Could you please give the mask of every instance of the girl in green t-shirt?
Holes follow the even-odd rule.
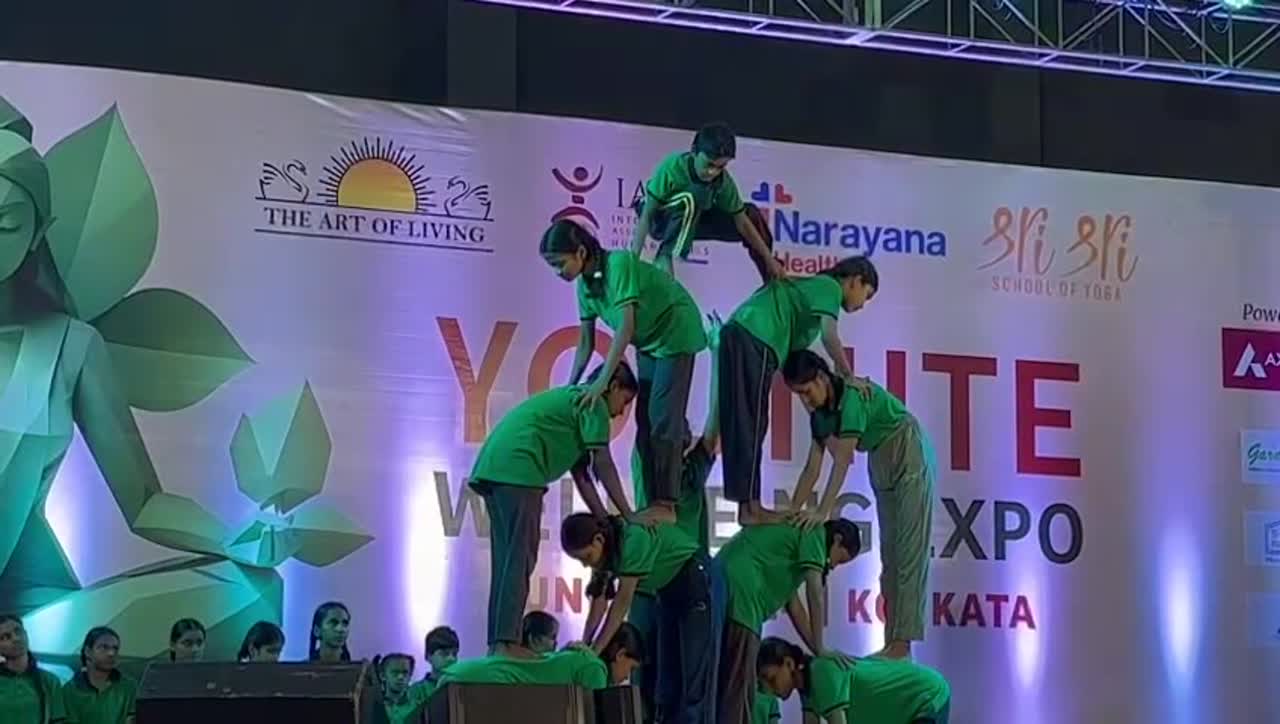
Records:
[[[0,617],[0,722],[7,724],[60,724],[67,720],[60,681],[53,674],[38,667],[35,656],[29,652],[26,632],[20,617],[3,613]]]
[[[605,251],[589,230],[567,219],[554,222],[541,238],[540,254],[561,279],[575,283],[581,334],[568,384],[577,384],[596,348],[596,321],[601,318],[614,332],[601,375],[580,398],[579,406],[590,406],[605,393],[607,382],[630,346],[635,345],[639,389],[635,412],[636,426],[635,446],[639,451],[647,487],[645,494],[656,520],[675,521],[682,476],[682,455],[688,426],[685,419],[697,353],[707,346],[700,313],[690,293],[672,276],[625,251]]]
[[[381,702],[385,711],[387,724],[420,724],[426,720],[425,712],[427,701],[411,684],[415,661],[411,655],[402,653],[392,653],[382,656],[377,662],[378,681],[381,688]]]
[[[938,671],[908,661],[877,658],[868,658],[849,661],[827,656],[811,657],[799,647],[781,638],[769,637],[762,642],[757,662],[762,689],[784,700],[799,690],[806,724],[816,724],[820,718],[828,724],[948,724],[951,698],[949,685]]]
[[[133,724],[137,684],[118,669],[118,658],[121,641],[119,635],[110,627],[100,626],[90,630],[85,637],[80,653],[81,669],[63,687],[63,698],[68,724]]]
[[[799,636],[814,654],[826,654],[824,631],[827,619],[827,576],[830,571],[853,560],[861,549],[861,537],[858,527],[851,521],[842,518],[828,521],[820,528],[807,529],[787,524],[770,524],[742,528],[718,553],[717,558],[725,568],[728,584],[727,615],[720,662],[718,713],[720,722],[747,724],[752,721],[757,684],[756,659],[765,622],[784,608]],[[799,589],[805,587],[805,596],[802,602]]]
[[[806,349],[792,353],[783,368],[784,381],[810,411],[812,439],[808,456],[795,490],[795,513],[803,525],[815,525],[832,513],[856,449],[868,453],[869,479],[875,496],[882,568],[881,585],[885,603],[885,657],[909,658],[911,642],[924,639],[926,600],[936,465],[929,440],[916,420],[899,400],[876,384],[868,398],[848,390],[822,357]],[[829,480],[816,511],[801,510],[816,484],[826,453],[832,458]]]
[[[258,621],[247,631],[237,655],[237,661],[244,663],[275,663],[279,661],[286,640],[283,632],[279,626],[271,622],[265,621]]]
[[[849,257],[812,277],[771,281],[739,305],[721,331],[717,366],[723,437],[723,478],[726,498],[738,504],[738,521],[741,526],[782,521],[782,516],[763,508],[761,470],[765,435],[767,431],[771,384],[776,373],[791,351],[806,349],[821,337],[824,348],[836,359],[840,376],[859,389],[869,392],[869,383],[856,377],[846,358],[837,326],[839,314],[857,312],[876,294],[879,276],[869,258]]]
[[[720,565],[700,550],[696,542],[673,524],[660,523],[651,527],[626,522],[618,517],[600,518],[584,512],[568,515],[561,527],[561,545],[566,554],[594,570],[595,574],[586,592],[591,601],[582,641],[601,653],[623,623],[638,591],[657,597],[656,706],[660,718],[669,724],[710,724],[714,719],[717,659],[724,618],[725,580]]]

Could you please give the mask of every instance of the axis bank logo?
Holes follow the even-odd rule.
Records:
[[[842,255],[860,253],[869,257],[877,253],[911,254],[920,256],[943,257],[947,256],[947,237],[944,231],[906,226],[884,225],[844,217],[838,218],[807,213],[796,202],[796,197],[782,183],[762,182],[750,192],[750,200],[760,206],[769,220],[776,242],[808,247],[815,251],[833,251]]]
[[[1222,346],[1223,384],[1225,388],[1280,391],[1280,332],[1226,328],[1222,329]]]

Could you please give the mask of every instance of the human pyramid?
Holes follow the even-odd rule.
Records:
[[[487,627],[490,661],[538,660],[522,638],[522,618],[538,553],[543,494],[568,472],[590,512],[570,514],[559,529],[563,551],[593,570],[588,617],[576,653],[616,658],[619,637],[641,641],[640,691],[648,720],[671,724],[747,724],[779,717],[777,700],[799,690],[805,711],[832,724],[855,721],[879,724],[946,723],[950,706],[949,686],[939,673],[911,662],[911,643],[923,639],[935,465],[927,435],[901,402],[876,383],[854,375],[836,328],[839,315],[860,310],[878,291],[878,274],[866,256],[848,257],[813,277],[790,279],[773,255],[771,235],[760,211],[744,202],[726,167],[736,154],[736,140],[729,127],[715,123],[697,131],[690,151],[671,154],[658,165],[636,205],[638,218],[630,250],[605,251],[591,232],[570,220],[556,220],[541,238],[540,254],[560,278],[575,285],[581,328],[569,384],[534,395],[513,408],[492,430],[477,458],[468,483],[483,497],[491,523],[492,566]],[[886,646],[873,656],[854,659],[826,646],[826,574],[857,556],[863,545],[856,525],[831,516],[855,451],[866,452],[877,513]],[[761,502],[761,466],[771,382],[778,370],[811,414],[812,441],[789,511],[769,510]],[[694,239],[743,243],[764,281],[723,323],[714,313],[705,329],[697,303],[674,275],[673,257],[687,258]],[[740,530],[712,559],[704,487],[721,447],[725,496],[737,504]],[[637,510],[628,501],[609,447],[611,419],[624,417],[635,401],[636,433],[632,466]],[[700,436],[693,436],[686,418],[696,356],[708,347],[712,357],[709,415]],[[764,622],[785,608],[803,647],[779,638],[761,639]],[[593,350],[597,319],[614,331],[605,361],[581,382]],[[450,669],[443,680],[484,681],[483,664]],[[826,486],[814,505],[811,499],[826,456],[832,460]],[[660,243],[653,264],[640,259],[649,235]],[[618,514],[609,514],[593,481],[599,480]],[[819,337],[829,360],[808,350]],[[635,372],[623,357],[635,347]]]

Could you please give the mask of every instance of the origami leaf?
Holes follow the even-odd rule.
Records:
[[[157,493],[148,499],[132,526],[134,532],[153,542],[175,549],[204,553],[223,554],[223,545],[229,534],[225,525],[192,499],[168,493]]]
[[[296,537],[299,547],[293,557],[310,565],[320,567],[329,565],[344,558],[373,540],[372,536],[368,535],[337,510],[321,503],[312,502],[295,513],[290,531]]]
[[[55,144],[46,155],[53,194],[52,214],[55,220],[47,234],[54,262],[66,286],[73,313],[83,320],[92,320],[123,298],[138,282],[153,260],[158,230],[158,210],[154,188],[140,158],[128,136],[115,106],[101,117]]]
[[[109,344],[113,361],[123,382],[132,406],[151,411],[171,411],[185,408],[203,399],[233,376],[253,363],[221,321],[201,303],[178,291],[166,289],[148,289],[131,294],[93,322]]]
[[[32,138],[32,125],[23,115],[4,98],[0,95],[0,130],[12,131],[30,142]]]
[[[308,383],[304,383],[296,392],[273,401],[254,414],[242,416],[233,437],[231,455],[239,490],[263,507],[274,506],[279,512],[286,513],[319,493],[323,487],[332,448],[330,437],[317,401]]]
[[[244,531],[228,544],[227,548],[229,553],[234,559],[250,565],[273,568],[286,560],[298,551],[297,537],[286,528],[272,525],[259,521],[254,521]]]

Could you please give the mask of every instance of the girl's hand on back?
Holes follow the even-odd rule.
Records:
[[[854,377],[846,381],[849,385],[855,389],[860,395],[863,400],[868,400],[872,397],[873,391],[870,379],[866,377]]]
[[[588,409],[602,399],[606,387],[597,381],[585,389],[579,396],[576,402],[577,408],[580,410]]]

